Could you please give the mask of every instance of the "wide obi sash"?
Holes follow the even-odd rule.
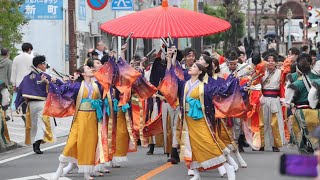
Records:
[[[86,99],[82,99],[81,102],[79,109],[81,111],[93,111],[95,110],[96,112],[96,116],[97,114],[98,121],[101,121],[103,117],[102,106],[102,101],[99,99],[92,99],[84,98]]]
[[[280,90],[275,90],[267,89],[263,89],[262,92],[265,97],[271,97],[276,98],[280,96]]]
[[[119,101],[117,99],[113,99],[113,107],[115,112],[118,112],[119,110],[119,106],[118,108]],[[125,105],[121,106],[122,113],[123,111],[124,113],[127,112],[130,107],[130,106],[127,102]]]
[[[204,117],[201,107],[201,104],[199,99],[195,99],[190,97],[187,97],[186,102],[187,102],[186,105],[185,109],[188,113],[187,115],[195,120],[199,120]]]

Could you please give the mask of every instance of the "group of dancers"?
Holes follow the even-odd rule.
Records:
[[[297,48],[291,48],[287,59],[280,63],[276,50],[271,49],[262,54],[256,54],[251,58],[243,58],[244,52],[237,48],[232,48],[225,53],[225,57],[213,57],[207,52],[203,52],[196,61],[196,52],[190,48],[186,48],[183,53],[174,46],[159,50],[152,64],[145,66],[146,57],[141,59],[136,56],[128,63],[125,56],[127,45],[122,46],[119,57],[114,50],[100,58],[91,56],[71,77],[55,71],[59,78],[52,77],[47,72],[45,56],[37,56],[33,58],[32,70],[23,80],[18,88],[16,103],[17,108],[27,101],[26,126],[26,144],[33,142],[33,150],[41,155],[40,144],[46,142],[53,142],[55,138],[53,117],[74,116],[67,143],[59,158],[60,163],[56,172],[52,179],[56,180],[60,177],[66,175],[77,166],[86,179],[91,179],[95,176],[102,176],[110,171],[105,166],[110,163],[114,167],[121,167],[121,163],[128,160],[127,153],[137,151],[137,146],[149,147],[148,155],[153,155],[155,146],[160,145],[164,147],[164,153],[170,155],[168,162],[176,164],[183,160],[187,167],[186,172],[195,180],[200,179],[200,171],[217,169],[222,177],[226,175],[229,180],[234,180],[239,167],[246,168],[247,164],[239,152],[244,152],[243,143],[248,143],[254,151],[264,151],[270,146],[274,152],[279,152],[283,145],[289,143],[296,144],[301,151],[312,152],[318,147],[317,140],[309,134],[319,125],[318,104],[320,65],[308,54],[299,52]]]

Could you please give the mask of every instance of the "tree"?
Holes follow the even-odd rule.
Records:
[[[224,0],[222,5],[226,8],[226,13],[227,11],[226,18],[231,23],[231,27],[233,27],[228,31],[226,33],[225,41],[223,50],[225,51],[232,46],[237,46],[237,43],[238,39],[243,37],[245,33],[245,23],[244,25],[245,19],[245,15],[241,12],[242,2],[243,1],[237,0]]]
[[[257,1],[259,0],[254,0],[253,2],[255,6],[255,12],[254,25],[255,31],[254,48],[254,52],[259,52],[259,34],[261,27],[260,29],[261,23],[261,21],[265,11],[264,11],[267,0],[263,0]],[[260,16],[258,13],[258,6],[260,6]]]
[[[14,55],[17,51],[18,50],[14,47],[16,43],[20,43],[22,39],[22,35],[21,30],[22,26],[27,23],[27,21],[23,15],[19,10],[19,8],[24,2],[24,0],[0,0],[1,7],[0,8],[0,47],[5,47],[9,49],[10,49],[12,55]]]
[[[224,1],[221,5],[214,9],[214,8],[207,6],[204,7],[204,13],[210,15],[215,16],[219,18],[224,19],[230,22],[231,24],[231,29],[223,33],[215,34],[217,35],[208,36],[204,38],[204,42],[206,45],[213,44],[216,46],[220,41],[224,41],[224,45],[223,49],[224,51],[231,46],[236,45],[238,40],[239,39],[243,37],[245,33],[245,16],[241,11],[241,5],[239,1],[233,0],[227,0],[229,1]]]
[[[207,5],[205,5],[204,8],[204,13],[209,15],[217,17],[223,19],[226,17],[226,9],[224,7],[220,6],[215,9],[212,8]],[[223,41],[225,37],[225,33],[220,33],[218,34],[204,37],[204,43],[205,45],[209,45],[214,44],[214,45],[216,49],[217,44],[221,41]]]

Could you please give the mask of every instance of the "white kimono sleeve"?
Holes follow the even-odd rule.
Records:
[[[310,107],[314,109],[315,108],[317,107],[319,99],[318,98],[318,90],[314,87],[312,86],[308,94],[308,99]]]

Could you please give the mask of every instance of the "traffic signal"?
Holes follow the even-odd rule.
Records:
[[[307,6],[308,11],[310,11],[314,8],[310,5]]]
[[[307,21],[307,25],[308,29],[312,27],[312,23],[308,22]]]
[[[300,0],[301,3],[307,3],[311,0]]]
[[[304,29],[304,23],[303,22],[299,22],[299,27],[302,29]]]

